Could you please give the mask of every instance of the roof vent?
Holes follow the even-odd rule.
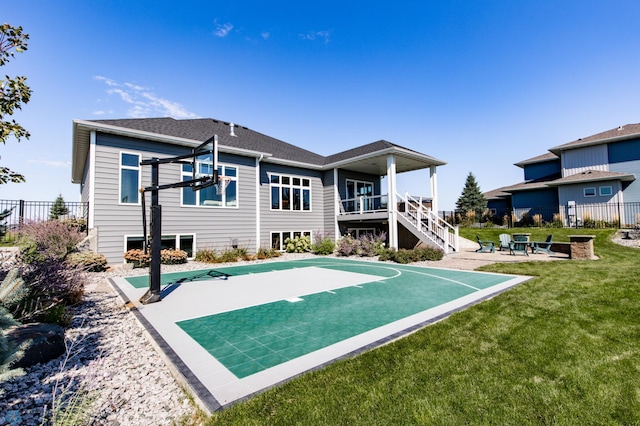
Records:
[[[235,137],[236,137],[235,130],[234,132],[235,126],[233,122],[232,122],[229,124],[230,128],[230,136]]]
[[[623,129],[623,126],[619,126],[617,130],[620,131]]]

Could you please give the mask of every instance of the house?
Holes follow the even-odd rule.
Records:
[[[282,250],[284,241],[290,237],[320,233],[335,239],[347,233],[357,236],[363,233],[386,231],[389,247],[412,247],[420,241],[440,247],[446,252],[458,250],[458,231],[437,216],[437,168],[446,162],[383,140],[364,145],[326,157],[235,124],[212,119],[143,118],[135,119],[73,121],[72,182],[80,184],[81,199],[89,205],[88,226],[95,238],[94,249],[105,255],[110,263],[122,262],[124,252],[143,245],[142,194],[138,188],[150,186],[150,167],[139,165],[144,160],[184,155],[214,135],[218,137],[218,172],[229,179],[229,185],[221,195],[212,189],[194,191],[190,188],[176,188],[159,191],[159,203],[162,207],[162,247],[183,249],[192,257],[201,248],[223,249],[238,245],[253,253],[264,246]],[[400,195],[396,187],[396,174],[421,169],[430,169],[430,204]],[[158,181],[162,185],[191,179],[193,171],[191,164],[168,164],[160,167]],[[196,166],[211,168],[211,163]]]
[[[637,225],[640,221],[640,183],[635,179],[640,172],[640,124],[629,124],[550,148],[548,153],[514,164],[524,170],[524,181],[514,185],[498,188],[485,194],[490,210],[498,217],[512,213],[518,220],[538,214],[546,221],[561,220],[565,226],[584,226],[588,220],[623,226]]]

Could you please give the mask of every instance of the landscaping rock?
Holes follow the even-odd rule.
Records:
[[[23,368],[32,366],[39,363],[47,362],[53,359],[57,358],[65,352],[65,347],[64,328],[58,325],[41,323],[21,325],[13,328],[7,332],[7,339],[10,345],[19,345],[26,341],[32,341],[24,351],[24,356],[12,364],[12,368]]]

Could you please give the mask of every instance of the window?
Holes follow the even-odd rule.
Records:
[[[360,211],[361,207],[363,211],[369,211],[374,209],[374,198],[372,198],[374,194],[374,186],[372,182],[360,181],[350,179],[346,179],[346,200],[347,198],[345,209],[348,212]]]
[[[293,238],[303,236],[307,236],[311,238],[311,231],[285,231],[281,232],[271,232],[271,248],[276,250],[280,250],[280,251],[284,250],[284,242],[289,238]]]
[[[120,154],[120,203],[127,204],[139,204],[140,172],[140,155],[122,152]]]
[[[217,194],[215,185],[196,191],[189,187],[182,188],[182,204],[189,206],[228,207],[237,207],[238,203],[238,196],[237,168],[232,166],[222,165],[218,165],[218,172],[219,176],[225,176],[231,179],[223,194]],[[212,174],[212,160],[210,155],[200,156],[196,161],[196,177]],[[182,181],[187,181],[193,179],[193,165],[189,164],[182,164]]]
[[[613,194],[612,190],[612,186],[603,186],[599,187],[599,195],[602,196],[610,196]]]
[[[311,188],[310,179],[306,178],[276,174],[270,174],[271,198],[271,210],[282,210],[307,211],[311,211]]]
[[[597,194],[596,193],[595,187],[586,187],[588,188],[584,188],[583,193],[584,193],[584,197],[593,197]]]
[[[161,239],[161,249],[179,249],[186,252],[188,258],[193,258],[195,245],[194,246],[195,234],[179,234],[177,235],[163,235]],[[141,236],[127,236],[125,241],[125,252],[132,249],[144,249],[144,238]]]

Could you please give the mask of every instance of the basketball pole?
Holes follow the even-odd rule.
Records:
[[[139,301],[143,304],[154,303],[162,300],[161,289],[161,266],[162,232],[161,206],[159,202],[159,191],[165,189],[190,187],[195,191],[216,184],[218,180],[217,165],[217,134],[194,149],[191,154],[161,159],[155,157],[148,160],[140,161],[141,166],[148,165],[152,166],[151,175],[151,186],[141,189],[143,198],[145,192],[151,192],[151,204],[150,208],[151,224],[150,236],[151,242],[151,252],[149,270],[149,288]],[[160,185],[159,180],[159,168],[160,164],[176,163],[181,164],[191,164],[195,171],[197,156],[211,154],[214,161],[212,176],[199,177],[192,180]],[[213,149],[201,151],[203,147],[213,142]],[[143,227],[146,221],[143,207]]]

